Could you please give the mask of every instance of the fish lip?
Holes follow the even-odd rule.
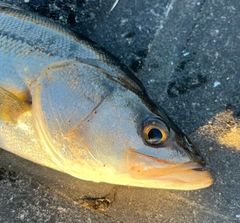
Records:
[[[194,161],[190,161],[185,163],[181,163],[171,162],[154,157],[149,156],[141,153],[136,152],[135,150],[131,150],[130,152],[129,150],[129,170],[131,175],[136,178],[143,179],[154,179],[166,177],[169,175],[174,174],[184,174],[184,172],[195,171],[203,172],[207,172],[208,173],[205,169],[205,164],[204,164],[200,161],[196,162]],[[131,161],[134,160],[133,162]],[[141,163],[143,164],[138,164]]]
[[[163,183],[164,184],[165,182],[165,188],[172,189],[189,190],[193,190],[205,188],[210,186],[213,184],[214,180],[211,174],[207,171],[200,170],[196,169],[192,169],[188,170],[184,170],[157,177],[153,178],[151,178],[145,179],[156,183],[159,182],[159,184]]]
[[[151,167],[146,169],[144,166],[140,166],[136,165],[136,169],[129,170],[130,176],[141,182],[145,181],[145,185],[147,185],[147,182],[151,184],[151,187],[160,188],[176,189],[185,190],[192,190],[204,188],[208,187],[212,184],[214,180],[209,172],[205,170],[204,165],[200,162],[195,162],[191,161],[189,162],[180,164],[176,164],[172,163],[173,167],[169,162],[170,165],[163,168],[159,167]],[[147,158],[153,159],[156,161],[152,156]],[[161,162],[160,160],[157,162]]]

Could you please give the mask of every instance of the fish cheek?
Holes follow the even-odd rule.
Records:
[[[102,165],[108,167],[112,168],[116,172],[126,172],[127,170],[126,161],[127,163],[126,152],[134,142],[131,138],[130,129],[134,127],[130,124],[128,119],[125,119],[121,114],[121,110],[114,106],[112,101],[110,97],[109,100],[104,101],[101,106],[97,109],[97,113],[90,115],[86,121],[82,125],[82,136],[85,140],[88,147],[88,151],[94,159]]]

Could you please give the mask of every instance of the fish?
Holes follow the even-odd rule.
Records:
[[[89,181],[148,188],[187,190],[193,190],[208,187],[214,182],[210,172],[204,169],[205,162],[197,147],[190,140],[174,123],[160,106],[149,95],[135,73],[115,57],[93,42],[69,30],[65,27],[49,19],[25,10],[0,3],[0,148],[38,164],[57,170],[83,180]]]

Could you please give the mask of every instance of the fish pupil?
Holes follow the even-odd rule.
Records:
[[[148,133],[148,139],[150,143],[159,143],[159,140],[160,142],[163,136],[160,130],[156,128],[152,128]]]

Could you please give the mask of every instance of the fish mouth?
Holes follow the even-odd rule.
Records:
[[[157,184],[169,185],[165,187],[171,189],[190,190],[204,188],[209,186],[213,183],[213,179],[210,173],[204,169],[204,165],[201,161],[199,162],[190,161],[185,163],[170,162],[153,157],[148,156],[131,150],[128,156],[128,166],[130,175],[134,178],[140,180],[150,181],[156,184],[156,188],[158,187]]]

